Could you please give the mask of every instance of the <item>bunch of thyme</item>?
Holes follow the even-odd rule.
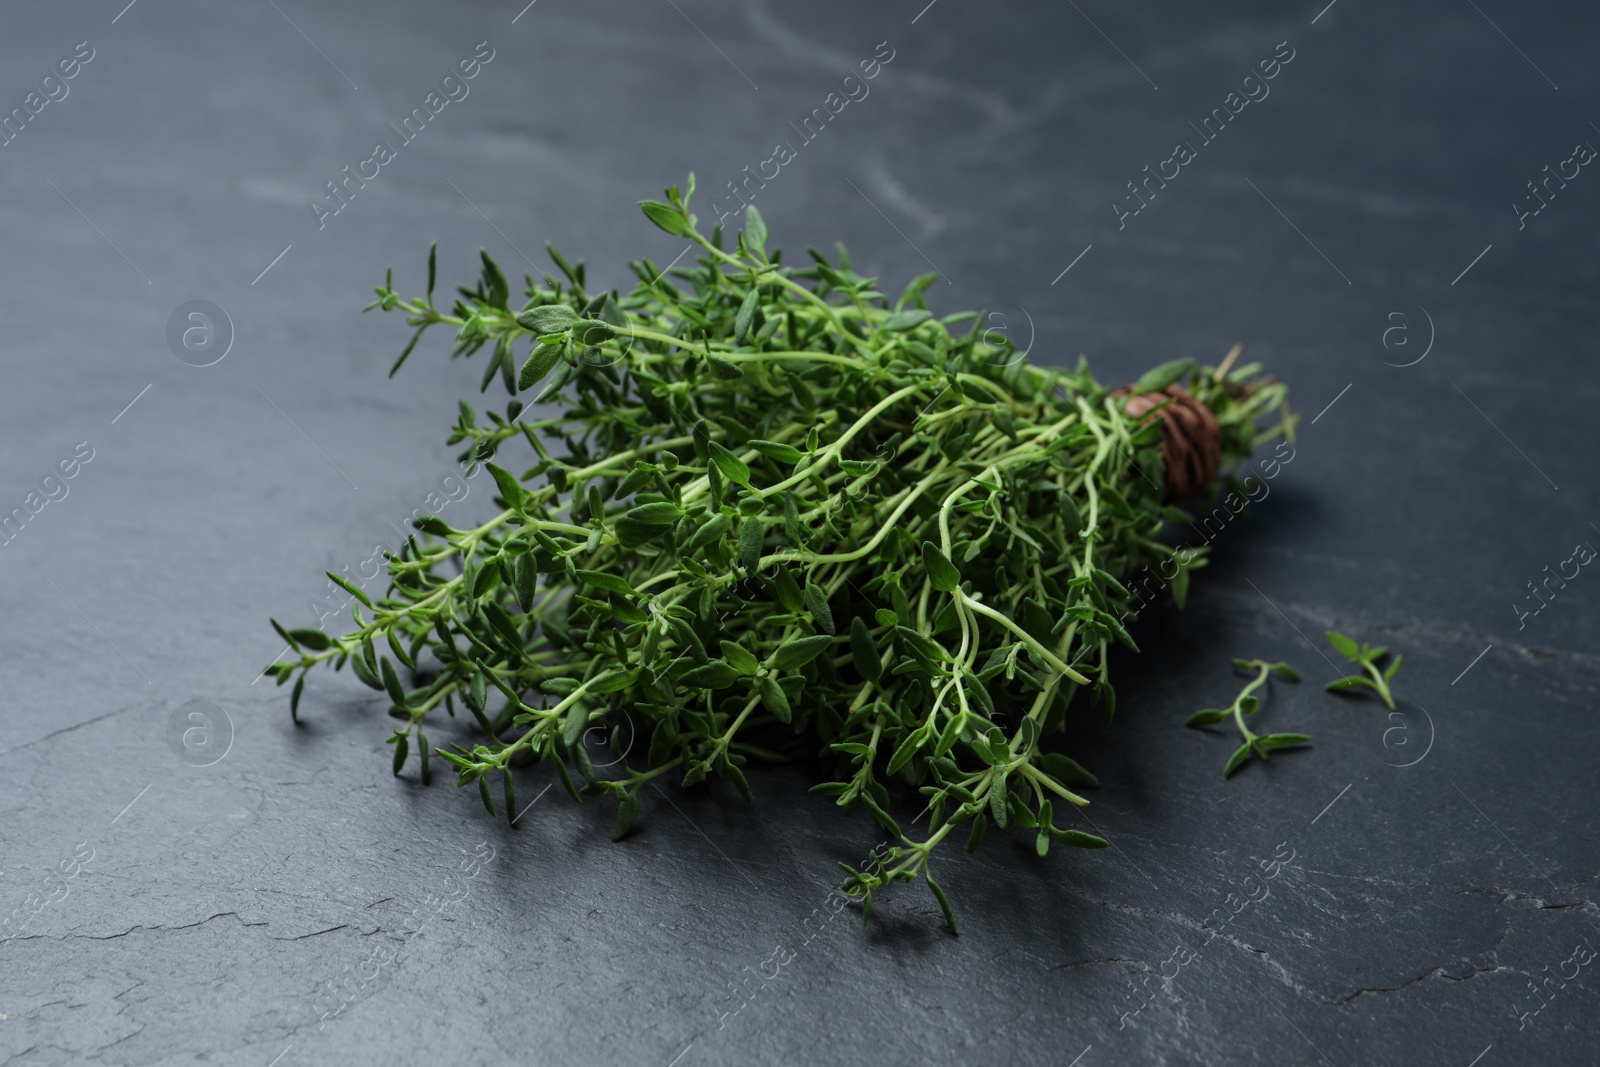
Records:
[[[270,668],[281,685],[325,662],[352,672],[392,701],[395,774],[415,748],[428,775],[426,725],[464,705],[483,732],[477,744],[437,750],[495,811],[490,780],[499,780],[508,817],[515,813],[513,766],[535,761],[553,766],[573,797],[611,794],[619,803],[614,838],[631,830],[645,783],[669,774],[686,786],[721,775],[749,799],[748,761],[814,759],[824,768],[815,792],[869,813],[896,842],[845,883],[869,913],[874,892],[894,881],[925,878],[954,930],[949,903],[929,869],[933,848],[964,824],[974,849],[989,825],[1035,831],[1038,845],[1103,846],[1102,838],[1056,824],[1056,805],[1082,805],[1091,776],[1068,757],[1043,749],[1080,690],[1111,712],[1110,646],[1135,646],[1124,625],[1132,596],[1118,578],[1175,556],[1158,538],[1164,524],[1190,517],[1162,501],[1161,419],[1133,418],[1081,361],[1070,371],[1032,366],[975,311],[935,317],[923,296],[937,275],[918,277],[894,300],[854,270],[844,249],[801,266],[783,263],[754,207],[728,250],[721,228],[704,237],[690,211],[694,179],[641,207],[661,229],[694,242],[696,262],[664,273],[645,259],[630,264],[640,283],[629,293],[589,291],[585,270],[550,250],[561,278],[526,279],[521,302],[487,253],[475,288],[461,288],[447,311],[434,303],[435,255],[424,297],[404,299],[387,279],[372,307],[401,312],[415,331],[395,370],[433,325],[455,331],[455,357],[490,350],[482,388],[499,376],[511,397],[502,414],[462,404],[452,437],[496,479],[500,512],[467,529],[430,516],[389,564],[389,591],[375,601],[349,582],[356,629],[340,637],[279,627],[297,656]],[[1179,360],[1144,377],[1141,392],[1183,381],[1219,420],[1225,465],[1292,425],[1284,388],[1250,367],[1219,371]],[[597,727],[610,732],[617,762],[597,771],[582,739]],[[929,821],[920,832],[896,819],[913,787]],[[511,447],[526,445],[529,465],[513,474]],[[1204,558],[1180,553],[1184,576]],[[1256,421],[1276,410],[1283,419],[1268,430]]]

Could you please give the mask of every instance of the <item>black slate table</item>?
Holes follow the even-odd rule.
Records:
[[[1594,1062],[1596,903],[1597,589],[1575,546],[1595,544],[1597,196],[1593,8],[1484,0],[1198,5],[900,3],[356,3],[34,2],[0,13],[0,190],[0,510],[12,515],[0,563],[5,691],[0,729],[0,1063],[17,1064],[602,1063],[665,1067],[720,1063],[1496,1065]],[[1087,817],[1116,847],[1037,858],[1020,838],[942,860],[963,930],[952,938],[920,886],[881,899],[869,927],[835,901],[836,860],[864,857],[878,836],[807,793],[802,771],[760,773],[752,809],[724,788],[650,794],[638,834],[613,846],[607,811],[572,804],[536,770],[519,787],[534,803],[514,831],[484,816],[472,791],[389,776],[383,706],[344,674],[315,681],[293,726],[285,693],[257,675],[281,648],[266,617],[310,625],[324,570],[358,566],[457,472],[444,432],[479,371],[427,346],[390,382],[401,326],[357,311],[388,264],[414,290],[429,239],[440,239],[442,278],[469,277],[480,245],[516,269],[544,270],[543,240],[586,258],[603,284],[628,285],[625,259],[677,250],[630,205],[696,170],[706,205],[769,163],[782,142],[794,156],[750,192],[788,249],[848,238],[859,270],[899,283],[933,269],[938,307],[980,306],[1045,364],[1088,355],[1109,382],[1179,355],[1213,361],[1236,342],[1293,386],[1301,433],[1268,498],[1218,535],[1187,610],[1149,611],[1122,666],[1117,720],[1082,724],[1073,751],[1103,778]],[[1315,747],[1222,780],[1227,741],[1181,728],[1187,713],[1231,695],[1233,655],[1290,659],[1308,678],[1274,688],[1273,725],[1314,734]],[[1404,653],[1399,710],[1327,694],[1330,626]],[[472,482],[457,511],[488,507],[489,491]],[[877,57],[870,83],[843,79]]]

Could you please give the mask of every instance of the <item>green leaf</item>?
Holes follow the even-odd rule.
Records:
[[[291,628],[283,635],[293,643],[313,651],[323,651],[331,647],[332,641],[322,630],[313,628]]]
[[[1287,662],[1280,662],[1272,665],[1271,670],[1281,678],[1293,682],[1297,682],[1301,681],[1301,674]]]
[[[367,595],[359,586],[342,576],[330,571],[324,571],[328,578],[348,592],[368,608],[372,608],[373,604]]]
[[[1204,709],[1191,715],[1185,724],[1187,727],[1196,728],[1212,725],[1226,718],[1230,713],[1228,709]]]
[[[618,331],[613,325],[600,319],[584,318],[575,325],[572,336],[581,344],[592,347],[600,345],[616,336]]]
[[[749,573],[755,573],[759,567],[765,527],[759,518],[750,515],[744,519],[740,529],[739,540],[739,564]]]
[[[618,594],[610,594],[607,598],[613,613],[618,620],[626,624],[645,623],[649,621],[650,617],[646,610],[640,608],[633,601],[626,597]]]
[[[812,616],[817,627],[830,637],[836,634],[835,624],[826,594],[818,584],[808,582],[805,588],[805,606]]]
[[[597,588],[626,595],[636,595],[634,589],[623,578],[607,572],[579,569],[575,572],[577,578],[587,584]]]
[[[930,541],[924,541],[922,548],[923,561],[930,583],[935,590],[942,592],[952,592],[958,588],[961,580],[959,572],[946,556]]]
[[[1070,537],[1074,537],[1081,532],[1084,526],[1084,521],[1078,508],[1071,496],[1064,492],[1059,495],[1059,507],[1063,517],[1063,533]]]
[[[999,732],[996,727],[989,735],[976,732],[969,742],[975,753],[990,766],[997,766],[1008,762],[1011,754],[1003,735],[995,737]]]
[[[624,515],[616,519],[612,525],[612,530],[621,545],[625,547],[637,547],[661,537],[670,531],[670,526],[659,526],[643,524]]]
[[[768,236],[767,227],[760,213],[753,204],[747,206],[745,210],[745,218],[744,231],[746,247],[762,259],[766,258],[765,247]]]
[[[814,635],[790,639],[774,651],[768,662],[768,666],[779,671],[788,671],[797,669],[818,656],[832,643],[832,637],[827,635]]]
[[[1305,744],[1311,741],[1310,735],[1295,733],[1268,734],[1259,738],[1259,743],[1269,748],[1279,748]]]
[[[746,803],[753,803],[754,798],[746,777],[736,763],[730,761],[725,765],[724,774],[733,781]]]
[[[749,487],[750,472],[748,466],[732,452],[717,441],[712,440],[707,442],[711,460],[723,476],[730,481]]]
[[[1195,370],[1196,365],[1193,359],[1183,358],[1164,363],[1146,372],[1133,386],[1132,395],[1136,395],[1160,391],[1175,383]]]
[[[640,803],[636,792],[624,791],[621,796],[616,820],[612,831],[611,838],[614,842],[620,841],[631,831],[638,815],[640,807]]]
[[[1363,676],[1348,676],[1326,684],[1325,690],[1333,692],[1352,690],[1361,687],[1372,687],[1371,681]]]
[[[485,466],[494,479],[502,497],[510,508],[519,511],[523,508],[525,497],[523,487],[511,473],[491,462],[486,462]]]
[[[1138,653],[1139,649],[1119,619],[1107,613],[1102,613],[1099,617],[1100,621],[1108,628],[1119,641],[1133,652]]]
[[[886,768],[886,774],[894,775],[911,760],[925,742],[926,738],[921,729],[909,733],[896,749]]]
[[[358,651],[351,654],[351,666],[358,679],[370,688],[381,691],[385,688],[384,684],[369,661],[363,653]]]
[[[556,374],[551,377],[539,394],[534,397],[532,403],[537,404],[545,403],[559,394],[576,376],[577,370],[573,363],[563,362]]]
[[[879,651],[864,620],[857,615],[851,622],[850,640],[853,660],[859,674],[869,682],[877,682],[881,674],[881,660]]]
[[[780,565],[773,576],[772,583],[774,593],[784,610],[791,613],[800,611],[804,606],[804,595],[788,569]]]
[[[475,664],[467,692],[465,696],[470,708],[482,713],[486,709],[487,689],[487,677],[481,665]]]
[[[804,457],[804,453],[790,445],[778,442],[756,439],[747,442],[747,446],[761,454],[767,456],[785,464],[792,465],[797,463]]]
[[[489,600],[482,605],[483,612],[493,628],[504,640],[508,649],[514,652],[522,648],[524,640],[517,623],[495,601]]]
[[[1383,676],[1386,681],[1392,678],[1399,669],[1404,656],[1396,655],[1386,670],[1384,671]]]
[[[924,878],[940,906],[947,924],[952,934],[958,934],[958,930],[950,903],[944,891],[924,867]]]
[[[1230,776],[1240,768],[1248,758],[1252,750],[1250,743],[1246,742],[1230,756],[1225,766],[1224,773],[1225,778]]]
[[[727,515],[718,513],[694,532],[685,547],[685,553],[691,555],[715,541],[720,540],[731,526],[731,519]]]
[[[546,241],[547,252],[568,280],[576,286],[582,285],[581,262],[578,271],[574,269],[555,247],[552,243]]]
[[[1031,598],[1024,598],[1018,620],[1026,631],[1042,644],[1049,648],[1055,623],[1043,605]]]
[[[1338,652],[1352,662],[1359,663],[1361,658],[1359,647],[1355,641],[1337,631],[1327,630],[1324,635]]]
[[[680,681],[688,687],[695,688],[721,689],[732,685],[741,675],[739,671],[729,664],[721,660],[715,660],[695,668],[682,675]]]
[[[299,652],[299,646],[288,630],[283,627],[276,619],[269,619],[270,624],[282,639],[292,648]],[[273,669],[269,666],[269,670]]]
[[[724,658],[735,670],[744,675],[755,675],[759,669],[759,662],[753,653],[740,644],[726,640],[721,640],[720,647]]]
[[[962,688],[970,700],[974,701],[985,716],[994,717],[995,709],[992,698],[985,683],[963,667],[962,672]]]
[[[389,743],[395,744],[395,750],[392,762],[392,772],[394,776],[398,777],[402,771],[407,758],[409,749],[408,734],[404,732],[398,732],[390,738]]]
[[[388,694],[395,706],[404,709],[408,709],[405,692],[399,680],[394,667],[387,657],[380,657],[380,664],[381,676]]]
[[[589,721],[590,711],[580,700],[575,702],[568,707],[563,723],[562,740],[569,749],[573,749],[581,744],[584,733]]]
[[[761,678],[757,688],[763,705],[778,721],[787,725],[792,722],[792,712],[787,696],[774,678],[769,675]]]
[[[529,309],[516,315],[516,320],[519,326],[539,336],[564,333],[579,321],[579,314],[566,304],[550,304]]]
[[[991,782],[988,793],[989,811],[990,816],[996,825],[1002,829],[1007,828],[1009,815],[1007,802],[1006,773],[998,772]]]
[[[544,378],[560,358],[563,346],[559,344],[548,344],[542,343],[535,346],[521,368],[517,382],[519,390],[527,390]]]
[[[519,605],[525,614],[531,612],[533,608],[535,590],[537,582],[537,560],[530,554],[523,554],[513,561],[515,594]]]
[[[422,515],[414,518],[412,524],[418,530],[443,538],[448,538],[456,532],[439,517],[431,515]]]
[[[899,826],[888,813],[869,793],[863,792],[860,798],[876,822],[884,829],[897,837],[903,836]]]
[[[1238,705],[1242,714],[1247,715],[1253,714],[1259,709],[1260,703],[1259,699],[1253,695],[1249,695],[1239,698]]]
[[[715,377],[724,381],[735,380],[744,377],[744,372],[739,363],[713,353],[707,353],[706,359]]]
[[[672,206],[653,200],[643,200],[638,203],[646,216],[662,230],[675,236],[682,236],[687,232],[688,224],[684,214]]]
[[[904,642],[919,651],[926,657],[936,663],[950,662],[951,657],[944,647],[925,635],[902,625],[898,625],[893,629],[897,636]]]
[[[987,816],[981,811],[975,815],[970,833],[967,847],[969,852],[975,852],[982,842],[987,826]]]
[[[501,269],[486,250],[480,250],[487,301],[492,307],[506,309],[509,293],[509,285]]]
[[[1051,829],[1052,836],[1060,843],[1070,847],[1094,849],[1107,847],[1110,843],[1105,839],[1097,835],[1077,830],[1059,830]]]
[[[935,758],[942,757],[950,752],[959,736],[963,723],[966,718],[964,713],[951,716],[939,736],[934,752]]]
[[[582,797],[574,785],[567,768],[565,755],[561,750],[560,746],[557,746],[557,758],[553,760],[555,767],[564,787],[575,802],[582,803]],[[487,793],[485,797],[487,803]]]
[[[626,517],[635,522],[651,526],[669,526],[677,522],[683,513],[677,505],[669,501],[659,501],[636,506],[625,513]]]
[[[759,289],[752,289],[744,298],[736,315],[735,328],[735,343],[744,344],[759,303]]]
[[[892,313],[887,316],[883,323],[883,329],[890,332],[901,332],[909,330],[932,318],[931,313],[923,309],[911,309]]]
[[[617,669],[604,672],[587,682],[587,693],[604,694],[618,691],[632,685],[638,676],[638,670],[625,670]]]
[[[783,495],[784,535],[791,545],[795,547],[800,547],[804,540],[799,522],[797,499],[792,490],[785,490]]]

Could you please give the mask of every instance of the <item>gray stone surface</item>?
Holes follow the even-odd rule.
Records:
[[[0,104],[8,112],[81,40],[94,56],[0,153],[0,507],[12,509],[81,441],[94,456],[0,554],[4,688],[0,767],[0,1064],[423,1063],[1438,1064],[1593,1063],[1596,983],[1573,949],[1596,940],[1597,578],[1586,571],[1519,627],[1528,584],[1599,536],[1594,496],[1597,177],[1585,169],[1520,229],[1512,203],[1595,132],[1595,11],[1580,4],[1121,5],[704,3],[360,4],[30,3],[0,13]],[[389,776],[381,706],[344,675],[311,686],[295,729],[284,692],[252,678],[279,651],[266,616],[303,620],[323,569],[357,562],[452,469],[443,431],[477,374],[432,346],[389,383],[399,324],[355,314],[388,263],[415,286],[428,239],[440,238],[443,277],[467,277],[479,244],[517,268],[549,238],[619,285],[629,255],[669,259],[676,246],[628,207],[693,168],[708,192],[758,162],[882,40],[894,61],[757,200],[786,248],[847,237],[862,269],[899,281],[938,264],[940,305],[997,308],[1047,362],[1088,354],[1108,381],[1177,355],[1213,358],[1237,340],[1290,383],[1305,418],[1297,453],[1260,509],[1225,532],[1187,610],[1144,619],[1113,724],[1082,723],[1073,750],[1104,779],[1087,814],[1117,847],[1036,859],[1024,840],[942,859],[964,929],[952,938],[916,886],[826,924],[836,860],[863,857],[877,837],[806,794],[801,772],[759,774],[753,810],[723,789],[651,796],[635,838],[612,846],[608,813],[546,794],[511,832],[466,792]],[[1222,781],[1226,741],[1181,728],[1190,710],[1228,698],[1233,654],[1290,658],[1308,680],[1278,687],[1264,715],[1317,744]],[[320,231],[306,200],[370,148],[482,40],[495,54],[470,87]],[[1294,60],[1122,229],[1111,204],[1285,40]],[[1305,640],[1333,625],[1404,652],[1399,714],[1320,691],[1334,670]],[[197,369],[168,351],[168,316],[191,298],[222,306],[237,333],[226,359]],[[169,739],[205,700],[232,747],[209,767],[184,762]],[[1275,849],[1294,858],[1246,905]],[[779,945],[795,956],[774,980],[755,977]],[[330,988],[367,983],[337,1015]],[[740,980],[763,990],[734,1015]]]

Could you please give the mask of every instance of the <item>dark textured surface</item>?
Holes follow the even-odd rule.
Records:
[[[81,440],[94,457],[0,554],[5,676],[0,764],[1,1064],[614,1063],[1510,1064],[1594,1062],[1596,986],[1573,948],[1596,939],[1597,578],[1585,570],[1520,629],[1513,604],[1595,530],[1596,176],[1585,170],[1520,230],[1512,204],[1594,130],[1596,14],[1581,5],[1474,3],[1182,6],[896,5],[644,3],[282,5],[9,3],[0,18],[0,105],[15,108],[53,63],[87,38],[95,56],[0,154],[1,506],[12,509]],[[836,860],[862,858],[877,837],[806,794],[799,772],[756,775],[753,811],[726,790],[650,795],[640,833],[609,843],[609,813],[547,794],[508,832],[468,793],[389,777],[382,707],[345,675],[316,679],[293,728],[284,691],[251,681],[278,649],[267,615],[307,623],[322,569],[357,563],[453,469],[442,433],[477,374],[431,347],[388,383],[399,324],[354,314],[389,263],[414,287],[428,239],[439,237],[444,278],[467,277],[480,244],[517,269],[548,237],[618,285],[628,256],[668,260],[677,246],[628,207],[694,168],[706,193],[761,159],[883,39],[894,61],[758,198],[777,240],[791,249],[847,237],[861,270],[898,282],[938,264],[938,305],[995,307],[1046,362],[1088,354],[1110,382],[1177,354],[1213,359],[1236,340],[1290,383],[1305,418],[1297,451],[1264,504],[1220,536],[1188,610],[1147,617],[1122,668],[1117,722],[1083,723],[1073,750],[1104,779],[1087,814],[1117,848],[1036,858],[1021,839],[942,859],[963,932],[949,937],[920,886],[887,896],[864,931],[853,908],[827,924]],[[1232,694],[1231,655],[1292,659],[1308,680],[1275,688],[1268,721],[1315,735],[1315,747],[1221,780],[1226,741],[1181,728],[1187,713]],[[486,39],[496,56],[446,110],[321,232],[305,203]],[[1111,202],[1287,39],[1295,59],[1121,231]],[[1320,691],[1334,670],[1303,640],[1330,625],[1403,651],[1400,714]],[[227,359],[203,369],[177,361],[163,338],[169,313],[194,297],[225,307],[238,333]],[[232,750],[211,767],[188,766],[168,743],[172,717],[191,700],[213,701],[233,724]],[[1249,905],[1274,850],[1295,856]],[[328,989],[368,983],[337,1016]],[[1179,947],[1196,955],[1168,982],[1161,968]],[[737,1015],[736,981],[765,988]],[[459,509],[488,506],[478,482]]]

